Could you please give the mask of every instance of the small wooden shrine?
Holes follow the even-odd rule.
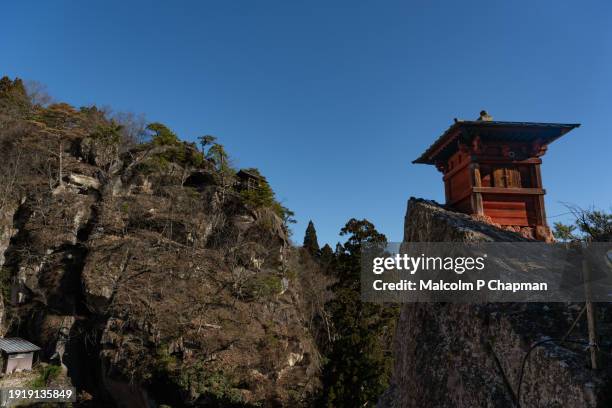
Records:
[[[547,224],[540,167],[542,162],[541,158],[545,153],[549,144],[581,124],[573,124],[493,121],[486,111],[482,111],[479,118],[473,121],[456,120],[414,163],[432,164],[443,173],[447,206],[461,212],[481,217],[504,227],[541,240],[551,240],[551,234]]]
[[[256,172],[250,169],[240,169],[236,175],[238,179],[238,184],[237,186],[239,191],[246,190],[252,190],[258,188],[263,179],[263,177]]]

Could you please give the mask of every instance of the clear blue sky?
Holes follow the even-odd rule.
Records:
[[[0,73],[46,83],[52,96],[78,106],[94,103],[145,114],[150,121],[162,121],[188,140],[203,134],[216,134],[240,167],[260,167],[285,205],[297,212],[294,240],[301,242],[307,221],[314,220],[320,240],[335,244],[339,230],[350,217],[368,218],[393,241],[401,240],[406,200],[412,195],[444,201],[441,175],[431,166],[410,164],[456,118],[474,119],[485,108],[498,120],[580,122],[583,126],[551,145],[544,159],[543,173],[549,217],[566,212],[561,202],[609,208],[612,203],[612,1],[344,1],[181,1],[149,2],[107,1],[15,1],[3,3],[0,30]],[[568,220],[565,215],[551,220]]]

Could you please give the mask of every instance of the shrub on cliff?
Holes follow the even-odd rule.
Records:
[[[240,194],[244,202],[248,205],[254,208],[269,208],[273,210],[275,214],[279,216],[286,225],[295,222],[293,218],[294,213],[276,200],[274,192],[265,178],[261,174],[258,169],[252,168],[246,170],[261,177],[259,184],[256,188],[242,190]]]
[[[173,132],[166,126],[158,122],[154,122],[147,125],[146,129],[153,133],[151,138],[154,145],[161,146],[173,145],[180,144],[177,135]]]
[[[5,113],[11,116],[15,116],[20,117],[25,115],[30,111],[31,107],[23,81],[17,77],[13,80],[5,76],[0,79],[0,113]]]

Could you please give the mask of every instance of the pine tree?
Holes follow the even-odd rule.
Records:
[[[571,241],[578,238],[573,234],[576,228],[574,225],[566,225],[560,222],[555,222],[554,227],[553,234],[556,239],[565,242]]]
[[[27,113],[30,109],[30,105],[25,87],[22,80],[17,78],[12,81],[6,76],[0,78],[0,112],[21,117]]]
[[[179,144],[179,140],[176,134],[163,124],[158,122],[154,122],[147,125],[146,129],[152,133],[152,143],[158,146],[171,145],[175,145]]]
[[[612,242],[612,213],[593,208],[589,209],[585,209],[572,205],[566,206],[575,218],[573,225],[566,225],[560,222],[555,222],[553,234],[555,238],[564,242],[578,240],[600,242]]]
[[[366,220],[351,219],[341,231],[341,235],[347,235],[348,239],[344,245],[337,244],[335,258],[336,272],[339,280],[334,289],[335,298],[328,306],[331,313],[335,329],[334,340],[327,358],[328,362],[324,368],[324,389],[322,405],[331,408],[367,406],[374,406],[380,394],[388,387],[392,368],[392,356],[389,352],[399,307],[361,302],[359,287],[361,249],[364,244],[375,243],[382,244],[386,243],[386,237],[377,231],[372,223]]]
[[[316,230],[312,221],[310,221],[305,232],[304,240],[303,242],[303,246],[311,255],[315,256],[319,256],[320,250],[317,237]]]
[[[204,153],[206,152],[206,147],[213,144],[217,139],[215,136],[209,135],[203,135],[205,136],[200,136],[199,135],[198,140],[200,143],[203,154]]]
[[[320,262],[322,266],[326,271],[331,268],[334,260],[334,253],[330,245],[329,244],[325,244],[321,249],[320,254]]]

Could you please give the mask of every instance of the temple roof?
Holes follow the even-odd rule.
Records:
[[[470,139],[478,135],[484,141],[488,140],[533,142],[538,141],[543,145],[547,145],[573,129],[579,127],[578,123],[569,124],[555,123],[525,122],[510,122],[487,120],[476,120],[470,121],[457,120],[418,158],[412,163],[433,164],[439,160],[444,160],[458,149],[456,141],[460,138]]]
[[[259,180],[263,180],[265,178],[264,177],[252,170],[248,169],[240,169],[236,175],[240,178],[250,178]]]

